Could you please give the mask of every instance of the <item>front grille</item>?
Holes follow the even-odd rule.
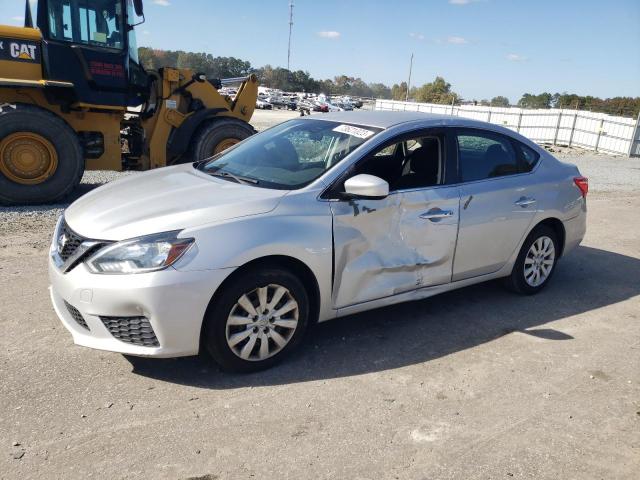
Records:
[[[90,329],[82,315],[77,309],[65,301],[64,302],[66,307],[68,311],[71,316],[76,322],[78,324],[82,327],[87,330],[91,330]]]
[[[56,244],[57,253],[53,257],[58,259],[56,263],[65,273],[70,271],[78,265],[86,260],[99,250],[111,242],[105,241],[99,241],[88,239],[79,235],[72,230],[63,219],[57,233]]]
[[[86,260],[99,250],[104,247],[107,243],[99,243],[89,248],[73,262],[67,267],[65,271],[70,271],[78,265]]]
[[[61,259],[66,262],[76,251],[85,239],[71,230],[63,220],[57,241],[58,253]]]
[[[101,316],[100,318],[105,326],[114,337],[123,342],[136,345],[148,347],[157,347],[160,345],[149,321],[146,317],[109,317]]]

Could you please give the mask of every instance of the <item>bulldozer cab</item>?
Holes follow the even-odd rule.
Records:
[[[139,63],[134,27],[143,17],[142,2],[130,0],[39,0],[37,7],[37,26],[42,33],[43,67],[43,78],[73,83],[74,89],[70,92],[76,98],[66,100],[76,104],[105,107],[130,107],[139,106],[147,100],[149,93],[149,79]]]

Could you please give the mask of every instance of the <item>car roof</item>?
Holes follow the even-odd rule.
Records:
[[[306,118],[356,124],[364,126],[376,127],[386,129],[407,122],[422,121],[426,123],[439,124],[447,120],[459,120],[459,117],[448,115],[436,114],[420,112],[388,111],[347,111],[343,112],[335,112],[318,115],[314,115]]]
[[[458,116],[410,111],[361,111],[348,111],[325,113],[298,118],[302,120],[322,120],[387,129],[403,125],[407,128],[429,128],[439,126],[445,126],[482,129],[486,131],[498,133],[509,136],[522,142],[540,153],[546,151],[529,139],[510,129],[500,125]]]

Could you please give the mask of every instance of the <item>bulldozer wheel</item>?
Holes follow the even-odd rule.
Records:
[[[205,159],[217,154],[256,133],[252,126],[242,120],[227,118],[223,118],[208,122],[201,127],[195,135],[192,143],[190,161],[197,161]]]
[[[212,153],[213,155],[217,154],[238,143],[239,143],[240,139],[234,138],[225,138],[216,145],[215,146]]]
[[[29,132],[16,132],[0,140],[0,172],[14,182],[25,185],[32,185],[42,183],[48,178],[55,173],[58,163],[58,158],[54,147],[45,137]]]
[[[64,121],[53,113],[32,105],[18,104],[0,104],[0,204],[11,205],[46,203],[57,201],[66,195],[78,185],[84,171],[84,161],[81,147],[76,134]]]

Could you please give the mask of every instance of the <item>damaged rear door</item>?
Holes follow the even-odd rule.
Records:
[[[424,287],[450,283],[457,236],[459,217],[459,194],[457,186],[436,185],[423,188],[400,189],[393,191],[384,199],[353,199],[332,201],[334,244],[334,278],[333,299],[334,307],[339,308],[391,296]],[[444,183],[444,175],[441,170],[439,183]]]

